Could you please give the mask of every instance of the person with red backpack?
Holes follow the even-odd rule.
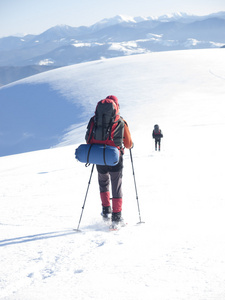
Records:
[[[157,151],[157,144],[158,146],[158,151],[162,150],[161,149],[161,138],[163,138],[163,135],[161,129],[160,129],[158,124],[157,124],[153,126],[155,127],[154,128],[152,134],[153,139],[155,139],[155,151]]]
[[[102,216],[104,221],[111,219],[113,224],[120,224],[124,222],[121,214],[122,210],[122,199],[123,195],[122,190],[122,183],[123,161],[124,147],[129,149],[133,148],[133,144],[127,122],[120,116],[118,100],[116,96],[111,95],[98,102],[96,107],[95,114],[89,121],[85,137],[87,144],[102,144],[117,147],[120,153],[119,161],[115,166],[100,165],[96,165],[98,173],[98,180],[100,192],[100,196],[102,205]],[[111,181],[112,199],[112,207],[111,209],[110,196],[110,183]]]

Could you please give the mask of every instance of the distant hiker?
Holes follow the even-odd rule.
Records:
[[[163,135],[161,129],[160,129],[158,124],[157,124],[153,126],[155,127],[154,128],[152,134],[153,139],[155,139],[155,151],[157,151],[157,144],[158,146],[158,151],[162,150],[160,149],[161,147],[161,138],[163,138]]]
[[[124,220],[121,215],[122,209],[122,181],[123,161],[124,147],[129,149],[133,147],[133,144],[128,126],[125,120],[120,116],[118,100],[116,96],[110,95],[106,99],[99,101],[96,107],[95,114],[90,120],[87,129],[86,135],[85,137],[87,144],[103,144],[118,147],[120,154],[119,161],[115,166],[97,165],[99,189],[100,189],[100,195],[102,206],[102,212],[103,220],[110,220],[110,216],[113,223],[118,224]],[[112,200],[112,209],[110,202],[110,192],[109,190],[110,182],[111,180]]]

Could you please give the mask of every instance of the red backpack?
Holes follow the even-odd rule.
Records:
[[[107,98],[98,102],[96,107],[95,114],[90,120],[88,125],[86,134],[85,139],[88,144],[103,144],[117,147],[118,149],[122,149],[124,128],[124,122],[120,116],[119,111],[119,106],[117,98],[114,96],[108,96]]]

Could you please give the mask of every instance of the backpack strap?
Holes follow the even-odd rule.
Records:
[[[89,122],[88,127],[88,135],[86,140],[87,144],[89,144],[92,138],[95,124],[94,117],[92,117]]]
[[[87,163],[85,165],[87,168],[90,164],[89,161],[90,151],[93,145],[94,144],[90,144],[90,145],[87,156]]]
[[[105,154],[106,150],[106,145],[104,145],[103,154],[103,158],[105,166],[106,164]]]
[[[109,127],[109,130],[108,137],[111,141],[111,138],[112,126],[117,123],[119,124],[120,120],[121,122],[120,118],[116,121],[114,121],[119,114],[120,113],[116,114],[116,115],[112,117]]]

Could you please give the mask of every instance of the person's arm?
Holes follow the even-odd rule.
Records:
[[[123,143],[125,147],[126,148],[131,149],[133,147],[133,143],[131,137],[131,136],[127,122],[124,119],[124,130]]]

